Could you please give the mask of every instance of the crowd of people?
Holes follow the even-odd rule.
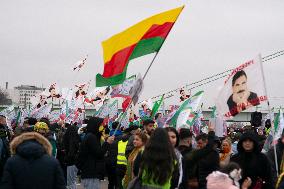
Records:
[[[23,126],[11,129],[7,127],[5,116],[0,116],[0,189],[7,189],[60,188],[76,189],[78,181],[86,189],[100,189],[101,181],[107,178],[109,189],[137,189],[141,188],[148,189],[226,189],[284,189],[284,152],[284,132],[275,146],[276,154],[272,147],[266,154],[262,152],[263,145],[262,141],[266,134],[247,129],[236,138],[229,134],[225,137],[216,137],[213,124],[208,126],[208,133],[202,133],[195,137],[189,128],[182,128],[177,130],[173,127],[159,127],[153,119],[147,118],[137,125],[133,124],[126,128],[121,128],[118,122],[113,122],[110,129],[105,124],[104,119],[96,117],[85,119],[83,125],[65,123],[61,121],[51,124],[48,119],[44,118],[37,120],[33,118],[26,118]]]

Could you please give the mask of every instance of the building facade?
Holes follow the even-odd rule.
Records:
[[[12,99],[14,103],[21,107],[28,107],[32,105],[31,101],[33,97],[43,92],[46,89],[38,87],[29,85],[19,85],[21,86],[14,87],[14,90],[12,95],[10,96],[13,96],[13,99]]]

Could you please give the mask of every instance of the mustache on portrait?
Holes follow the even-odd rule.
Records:
[[[246,90],[241,90],[236,93],[239,93],[246,92],[244,91]]]

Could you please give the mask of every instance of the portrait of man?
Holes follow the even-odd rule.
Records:
[[[37,108],[41,108],[43,106],[47,104],[47,100],[46,102],[47,98],[45,95],[41,94],[40,97],[40,101],[36,106]]]
[[[85,85],[85,84],[81,85],[78,86],[76,85],[78,88],[78,89],[75,94],[75,96],[76,98],[83,97],[87,94],[84,89]]]
[[[255,106],[260,104],[260,101],[256,93],[249,91],[247,84],[248,79],[246,74],[245,71],[241,70],[241,71],[236,72],[232,79],[232,94],[227,101],[227,103],[231,116],[233,116],[246,109],[250,107]]]
[[[55,84],[52,84],[49,89],[49,91],[50,95],[46,98],[59,98],[62,96],[56,92]]]
[[[180,96],[181,94],[180,98],[180,102],[182,102],[190,97],[191,96],[186,94],[184,89],[180,89]]]

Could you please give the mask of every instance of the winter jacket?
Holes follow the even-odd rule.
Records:
[[[179,150],[182,155],[182,171],[183,169],[182,183],[180,184],[180,188],[187,188],[187,181],[186,181],[188,177],[188,172],[187,172],[188,170],[186,166],[187,163],[185,157],[188,157],[192,150],[192,149],[191,145],[190,147],[182,145],[179,145],[177,149]]]
[[[5,138],[1,138],[0,136],[0,180],[2,177],[4,166],[7,160],[10,156],[9,149],[9,143],[7,139]]]
[[[77,160],[78,154],[80,142],[80,138],[77,132],[77,130],[78,130],[76,126],[73,125],[68,127],[63,137],[63,144],[65,152],[65,157],[64,159],[67,166],[75,165],[75,164]]]
[[[184,156],[192,151],[192,147],[191,146],[179,145],[177,148],[182,155],[184,158]]]
[[[58,161],[53,157],[51,155],[52,149],[51,145],[47,139],[41,135],[37,133],[33,132],[28,132],[30,133],[25,133],[17,137],[11,142],[10,149],[13,156],[9,158],[5,166],[0,188],[3,189],[39,189],[37,188],[46,189],[62,189],[66,188],[63,173],[60,166]]]
[[[272,178],[271,167],[268,159],[262,152],[261,154],[261,149],[259,145],[258,139],[256,134],[251,132],[246,132],[241,136],[240,141],[239,141],[237,146],[238,152],[236,155],[232,156],[231,161],[235,162],[239,164],[242,170],[242,179],[240,180],[240,184],[248,177],[250,177],[252,181],[252,185],[249,189],[253,188],[256,184],[258,180],[262,179],[263,183],[264,183],[263,188],[264,189],[269,189],[273,188],[272,185]],[[253,151],[249,152],[245,151],[242,145],[243,141],[247,140],[248,139],[254,142],[254,146]]]
[[[275,185],[277,180],[277,175],[276,168],[274,151],[274,147],[273,147],[266,153],[268,154],[266,154],[271,166],[272,174],[272,181],[273,185]],[[279,174],[281,174],[280,168],[281,162],[283,158],[284,144],[282,144],[281,139],[279,139],[277,144],[276,147],[277,160],[278,166],[277,164],[278,168]]]
[[[210,148],[209,150],[208,148],[208,153],[207,155],[202,157],[198,162],[197,168],[198,176],[198,180],[199,188],[201,189],[206,188],[206,177],[211,173],[219,169],[219,155],[217,151],[212,148]]]
[[[180,188],[188,188],[188,181],[193,180],[197,179],[198,184],[198,188],[203,189],[201,188],[206,188],[206,177],[211,173],[219,169],[219,155],[217,151],[213,148],[214,144],[215,133],[211,131],[208,135],[208,143],[205,148],[196,150],[192,150],[191,152],[184,155],[183,160],[183,179],[182,184]]]
[[[228,175],[220,172],[218,171],[214,171],[214,172],[210,174],[207,178],[207,189],[238,189],[238,187],[234,185],[232,179],[230,179]]]
[[[79,152],[78,162],[76,165],[81,171],[81,177],[82,179],[87,178],[100,178],[101,176],[101,172],[103,172],[104,171],[98,168],[102,168],[99,163],[103,160],[105,154],[109,148],[109,144],[105,141],[102,146],[99,139],[96,135],[90,132],[88,132],[84,138],[81,144]]]
[[[112,129],[109,134],[110,136],[114,135],[115,132],[115,137],[120,136],[122,135],[122,131],[120,130],[118,130]]]
[[[3,172],[4,166],[7,160],[10,156],[9,149],[9,131],[6,125],[4,125],[0,124],[0,180],[1,180]]]

